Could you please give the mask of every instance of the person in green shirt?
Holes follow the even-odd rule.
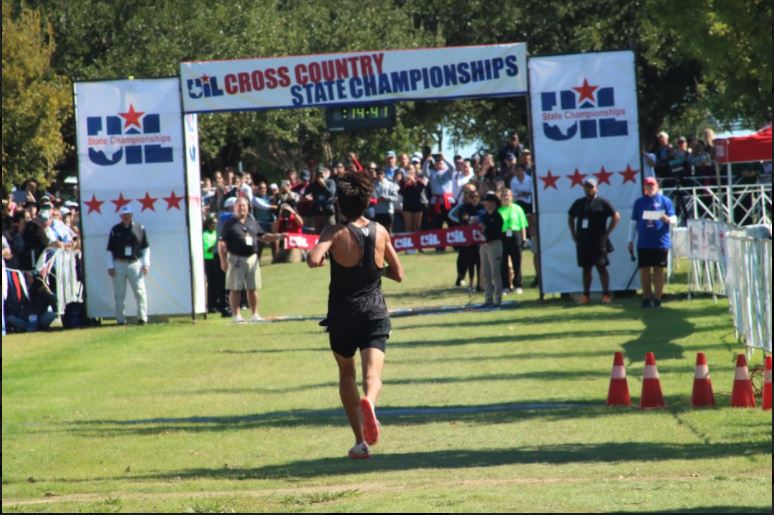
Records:
[[[219,288],[219,274],[222,273],[216,251],[217,245],[217,235],[216,230],[217,222],[217,218],[215,214],[210,214],[206,218],[202,235],[205,270],[207,281],[207,302],[208,312],[213,313],[220,310],[223,296],[222,288]]]
[[[503,259],[501,264],[503,291],[508,292],[515,291],[518,295],[523,293],[523,286],[521,268],[522,250],[526,237],[526,233],[528,224],[526,215],[523,209],[513,201],[512,192],[509,188],[503,187],[500,193],[501,205],[498,210],[503,219],[503,231],[504,235],[503,244]],[[512,266],[512,274],[510,270],[509,260]]]

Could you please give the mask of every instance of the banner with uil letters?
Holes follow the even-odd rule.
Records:
[[[621,222],[609,239],[616,250],[609,254],[611,290],[633,289],[639,287],[639,277],[627,251],[627,230],[634,202],[642,193],[634,54],[628,51],[530,58],[529,62],[530,94],[535,163],[534,181],[538,215],[541,285],[543,293],[577,292],[582,290],[581,270],[576,264],[576,250],[568,225],[568,211],[575,200],[584,197],[583,180],[593,177],[598,183],[598,194],[611,203],[621,216]],[[600,291],[601,287],[595,271],[591,291]]]
[[[115,302],[112,281],[108,274],[109,255],[106,249],[110,229],[120,222],[119,209],[126,205],[133,209],[133,221],[145,226],[151,250],[151,266],[146,281],[149,315],[188,314],[194,312],[191,270],[191,245],[186,217],[198,210],[188,211],[189,200],[186,193],[186,167],[180,98],[179,78],[78,82],[74,84],[81,212],[87,307],[88,317],[113,317]],[[126,315],[136,315],[135,300],[127,287]],[[198,162],[189,169],[191,185],[199,183]],[[197,281],[197,297],[203,299],[203,277]],[[201,225],[199,214],[190,226]]]
[[[503,44],[460,47],[388,50],[331,54],[210,61],[182,62],[180,67],[185,113],[243,110],[255,110],[344,106],[385,102],[461,98],[476,98],[521,95],[527,94],[526,43]]]

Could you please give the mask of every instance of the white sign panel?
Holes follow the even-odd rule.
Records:
[[[535,184],[539,217],[539,232],[542,287],[544,294],[582,291],[581,269],[576,266],[576,251],[568,226],[568,210],[574,201],[584,196],[582,183],[585,178],[595,178],[598,183],[599,195],[608,200],[621,215],[621,222],[610,238],[615,250],[609,255],[610,265],[611,290],[633,289],[639,287],[639,277],[627,251],[627,230],[634,201],[642,195],[634,56],[630,51],[533,58],[529,61],[530,95],[535,157]],[[601,288],[595,271],[591,290],[600,292]]]
[[[527,94],[526,59],[526,43],[428,49],[395,50],[218,61],[185,62],[180,65],[185,113],[239,110],[255,110],[312,107],[330,107],[339,105],[372,104],[384,101],[509,96]]]
[[[178,78],[74,83],[76,115],[87,305],[88,317],[113,317],[115,313],[114,289],[108,271],[107,239],[111,228],[121,221],[117,211],[125,204],[134,210],[133,220],[145,226],[151,250],[151,268],[146,280],[149,315],[187,314],[192,312],[191,271],[191,256],[186,219],[187,207],[179,83]],[[136,315],[136,306],[131,289],[127,288],[126,315]]]

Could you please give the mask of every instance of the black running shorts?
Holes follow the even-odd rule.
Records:
[[[637,248],[638,260],[638,268],[645,268],[656,267],[665,268],[668,264],[668,256],[669,250],[667,249],[653,248]]]
[[[376,348],[386,353],[386,344],[391,332],[390,318],[371,320],[352,320],[348,322],[331,322],[328,328],[330,345],[332,351],[346,358],[353,357],[357,349],[363,350],[369,348]]]

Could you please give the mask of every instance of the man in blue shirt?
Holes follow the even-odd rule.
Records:
[[[628,247],[629,251],[633,256],[635,234],[637,238],[637,253],[641,282],[643,290],[642,308],[660,307],[664,284],[664,269],[668,263],[668,254],[671,247],[670,226],[677,223],[672,201],[660,193],[657,180],[653,177],[648,177],[643,180],[644,196],[635,201],[630,222]]]

